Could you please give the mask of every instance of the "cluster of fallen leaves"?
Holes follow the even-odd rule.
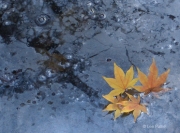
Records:
[[[103,96],[104,98],[110,102],[112,102],[103,110],[106,111],[115,111],[114,119],[125,113],[133,113],[134,119],[135,122],[138,116],[139,116],[141,112],[147,113],[147,109],[145,105],[141,104],[140,103],[140,96],[136,97],[133,96],[128,93],[128,90],[134,90],[140,93],[144,93],[144,95],[146,95],[152,92],[156,93],[167,89],[162,88],[164,83],[165,83],[169,72],[170,72],[170,68],[165,72],[159,76],[158,75],[158,69],[156,65],[154,58],[153,61],[149,69],[149,74],[146,76],[138,67],[137,69],[138,73],[138,77],[136,78],[132,78],[134,77],[134,73],[133,66],[131,66],[129,70],[125,74],[123,70],[114,63],[114,72],[115,78],[109,78],[103,77],[104,79],[109,85],[113,90],[108,94]],[[142,85],[137,86],[135,85],[139,80],[141,84]]]

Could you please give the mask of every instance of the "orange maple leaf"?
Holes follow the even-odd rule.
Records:
[[[127,113],[133,111],[134,121],[136,122],[137,117],[139,116],[141,112],[143,112],[147,113],[147,108],[143,105],[139,104],[140,102],[140,97],[139,95],[137,99],[135,98],[131,95],[126,93],[130,99],[132,101],[122,101],[116,104],[119,104],[123,106],[122,110],[121,108],[121,113]]]
[[[123,70],[114,63],[114,72],[115,78],[109,78],[103,77],[105,81],[109,84],[110,87],[114,89],[115,90],[112,90],[109,94],[109,95],[114,96],[116,96],[120,94],[125,93],[123,92],[127,89],[130,89],[134,87],[134,86],[138,80],[138,78],[133,79],[134,74],[133,67],[132,65],[129,70],[126,72],[126,76]]]
[[[137,68],[138,72],[138,76],[139,80],[142,85],[143,86],[134,86],[134,90],[135,89],[140,92],[144,92],[145,95],[149,94],[151,92],[158,92],[163,90],[162,85],[163,87],[163,85],[166,81],[168,75],[170,71],[170,69],[169,69],[158,77],[158,70],[156,66],[155,60],[153,58],[153,61],[149,69],[149,75],[147,76]]]
[[[123,99],[123,98],[119,96],[115,97],[113,97],[110,95],[104,95],[103,97],[110,102],[112,103],[108,105],[103,111],[115,111],[114,118],[115,119],[121,115],[122,106],[117,104],[117,103],[122,101],[126,99]]]

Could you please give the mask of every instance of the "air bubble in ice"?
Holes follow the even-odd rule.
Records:
[[[71,99],[74,100],[75,98],[75,96],[71,96]]]
[[[89,15],[93,15],[95,12],[96,11],[92,8],[90,8],[88,12]]]
[[[77,87],[75,87],[71,88],[75,91],[77,91]]]
[[[46,80],[46,76],[42,75],[39,75],[38,80],[38,81],[43,82]]]
[[[79,98],[76,98],[75,101],[79,101]]]
[[[16,8],[12,8],[11,11],[12,12],[16,12],[17,11]]]
[[[94,3],[98,4],[100,1],[101,0],[94,0]]]
[[[83,14],[80,15],[81,19],[82,19],[86,16]]]
[[[99,19],[105,19],[106,18],[106,14],[102,13],[100,14],[99,15]]]
[[[172,45],[170,45],[172,44],[168,45],[168,49],[172,49]]]
[[[47,24],[50,20],[50,16],[49,16],[46,14],[40,14],[42,15],[38,15],[35,19],[35,23],[39,26],[43,26]]]
[[[19,84],[14,81],[13,81],[8,85],[13,86],[17,85]]]
[[[53,119],[57,117],[53,114],[51,114],[50,117],[52,119]]]
[[[80,95],[81,98],[85,98],[85,95],[83,94]]]
[[[74,70],[77,70],[78,66],[78,64],[74,64],[73,67]]]
[[[120,22],[120,18],[118,18],[120,17],[116,18],[116,22]]]
[[[65,54],[65,58],[69,60],[73,58],[74,57],[70,54]]]
[[[34,85],[30,84],[28,86],[29,91],[30,90],[34,89]]]
[[[65,65],[66,69],[68,67],[70,67],[70,63],[68,62],[66,62]]]
[[[7,3],[1,3],[1,7],[0,8],[4,10],[7,9],[8,5]]]
[[[168,45],[167,45],[163,48],[168,49],[172,49],[172,45],[170,44]]]
[[[90,1],[88,1],[87,4],[88,7],[92,6],[94,4]]]
[[[91,62],[89,61],[85,61],[85,66],[90,66],[91,64]]]
[[[82,62],[84,62],[84,59],[82,58],[79,60]]]
[[[140,93],[140,97],[143,97],[144,95],[144,93]]]
[[[65,64],[62,64],[62,62],[59,62],[58,65],[59,66],[63,68],[65,68]]]
[[[6,22],[5,20],[3,24],[7,26],[12,24],[12,22],[8,20],[6,20]]]
[[[62,91],[58,90],[56,94],[57,95],[63,95],[65,93]]]
[[[55,72],[54,74],[53,70],[49,69],[47,69],[45,73],[45,75],[49,78],[55,76]]]
[[[14,78],[12,77],[14,76],[12,76],[5,74],[4,73],[3,77],[5,80],[9,81]]]
[[[95,14],[91,16],[92,19],[96,19],[97,17]]]
[[[86,100],[81,100],[81,103],[84,103],[85,101]]]

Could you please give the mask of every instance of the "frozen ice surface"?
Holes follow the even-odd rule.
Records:
[[[147,1],[143,0],[59,0],[5,0],[0,0],[0,62],[0,133],[101,133],[180,133],[180,116],[179,112],[180,108],[180,73],[179,69],[180,65],[180,38],[180,20],[179,15],[180,2],[176,0],[151,0]],[[113,77],[113,63],[115,62],[126,72],[131,65],[139,67],[143,72],[147,73],[153,57],[155,58],[160,74],[169,68],[171,69],[165,87],[173,89],[165,93],[159,93],[159,99],[152,94],[146,96],[142,96],[142,102],[146,104],[148,109],[148,114],[142,113],[135,124],[132,114],[124,117],[119,117],[115,122],[113,119],[113,113],[109,114],[102,111],[107,103],[101,96],[108,93],[111,89],[101,76]]]

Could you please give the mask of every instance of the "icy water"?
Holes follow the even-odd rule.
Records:
[[[105,133],[180,133],[180,103],[180,69],[180,43],[180,11],[180,1],[174,0],[82,0],[0,0],[0,96],[0,133]],[[155,59],[160,73],[162,73],[169,68],[171,69],[170,73],[168,77],[166,87],[173,89],[165,93],[160,93],[158,98],[151,94],[142,98],[142,102],[147,104],[148,114],[142,113],[135,124],[133,114],[123,117],[119,117],[115,122],[113,118],[113,113],[108,114],[102,111],[108,102],[101,96],[108,93],[111,89],[101,76],[114,77],[113,68],[114,61],[126,72],[131,65],[136,66],[146,73],[147,73],[153,57]],[[135,76],[138,76],[136,71]]]

